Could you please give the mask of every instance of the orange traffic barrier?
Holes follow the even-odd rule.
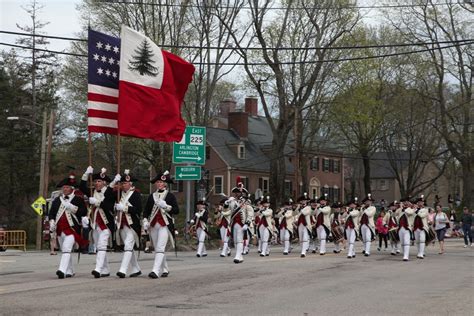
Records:
[[[26,251],[26,231],[22,230],[6,230],[4,231],[0,231],[0,247],[4,250],[7,248],[23,248],[23,251]]]

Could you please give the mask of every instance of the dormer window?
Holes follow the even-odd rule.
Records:
[[[237,149],[238,153],[238,158],[241,159],[245,159],[246,157],[245,146],[243,145],[238,145]]]

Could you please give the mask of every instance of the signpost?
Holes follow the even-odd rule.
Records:
[[[187,126],[185,132],[181,141],[177,143],[173,143],[173,164],[186,163],[190,163],[195,164],[204,165],[206,156],[205,154],[206,138],[206,128],[198,126]]]
[[[176,180],[186,181],[186,227],[188,227],[188,222],[190,221],[191,205],[191,180],[201,180],[201,167],[195,165],[204,165],[206,157],[206,127],[198,126],[187,126],[180,142],[173,142],[173,153],[172,160],[173,164],[186,164],[186,166],[176,166],[175,175]],[[186,236],[187,239],[190,236]]]
[[[201,167],[199,166],[176,166],[176,170],[175,175],[176,180],[200,180],[201,178]]]

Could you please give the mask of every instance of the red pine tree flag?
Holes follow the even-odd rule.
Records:
[[[168,142],[181,140],[186,125],[181,116],[181,106],[186,92],[195,70],[194,66],[177,56],[162,50],[147,37],[123,25],[121,31],[121,44],[118,109],[118,131],[122,135]]]

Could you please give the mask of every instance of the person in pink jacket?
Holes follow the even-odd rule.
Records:
[[[377,249],[379,251],[381,250],[382,244],[382,240],[384,241],[385,245],[385,252],[387,249],[387,245],[388,227],[384,224],[383,219],[385,215],[385,210],[382,208],[376,221],[376,230],[378,234],[379,238],[379,245]]]

